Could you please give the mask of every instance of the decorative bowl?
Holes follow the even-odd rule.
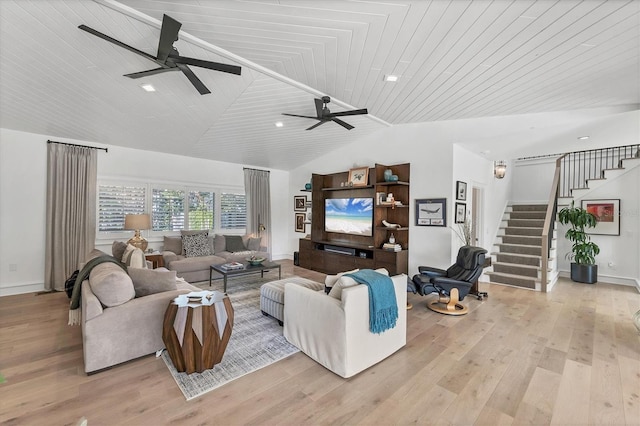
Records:
[[[246,259],[249,263],[250,265],[255,266],[262,264],[262,262],[266,259],[264,258],[257,258],[259,257],[251,258],[251,257]]]

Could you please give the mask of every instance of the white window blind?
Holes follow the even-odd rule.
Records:
[[[239,229],[246,228],[246,200],[244,194],[240,194],[222,193],[220,198],[221,220],[221,229]]]
[[[126,214],[143,214],[145,211],[145,202],[146,188],[142,187],[118,185],[99,185],[98,194],[98,232],[120,232],[124,231],[124,220]]]
[[[208,191],[189,191],[188,209],[189,221],[189,229],[194,230],[202,230],[213,229],[215,216],[214,210],[215,202],[215,193]]]
[[[172,231],[185,229],[185,191],[181,190],[154,188],[152,192],[152,227],[153,231]]]

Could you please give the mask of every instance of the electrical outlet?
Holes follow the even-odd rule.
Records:
[[[615,263],[613,261],[609,261],[608,263],[608,267],[612,269],[615,269]]]
[[[9,264],[9,271],[12,272],[16,272],[17,270],[17,264]]]

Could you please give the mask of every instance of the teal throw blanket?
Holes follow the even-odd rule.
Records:
[[[80,324],[80,307],[81,285],[84,280],[88,278],[92,269],[99,264],[107,262],[115,263],[127,271],[126,266],[119,260],[112,256],[106,255],[102,255],[89,260],[80,271],[76,279],[73,290],[70,303],[69,321],[68,325],[76,325]]]
[[[398,309],[394,286],[390,277],[370,269],[363,269],[355,273],[345,274],[345,276],[350,277],[359,283],[367,285],[369,289],[369,303],[370,331],[374,333],[379,334],[387,330],[395,327],[398,316]]]

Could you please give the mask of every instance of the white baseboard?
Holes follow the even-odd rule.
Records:
[[[640,293],[640,282],[638,279],[622,277],[611,276],[598,273],[598,282],[635,287]],[[570,271],[560,271],[559,274],[562,277],[570,279]]]
[[[14,284],[4,285],[0,286],[0,297],[14,295],[44,291],[44,283],[40,282],[36,282],[32,283],[28,283]]]

